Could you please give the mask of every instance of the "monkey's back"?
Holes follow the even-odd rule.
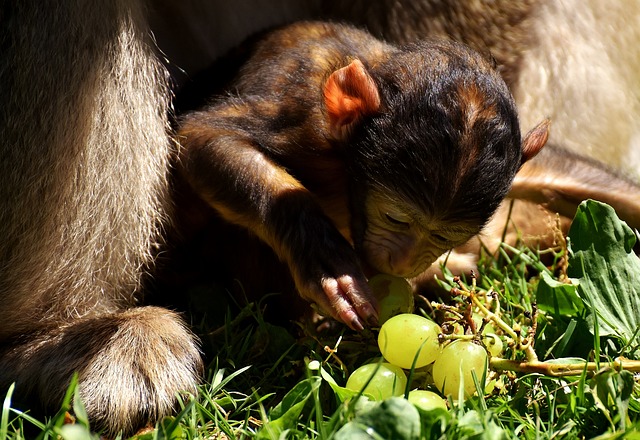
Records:
[[[331,72],[347,64],[352,60],[358,58],[366,65],[369,61],[376,63],[384,60],[397,49],[354,27],[335,23],[321,22],[299,22],[274,31],[256,45],[249,62],[245,64],[232,88],[243,95],[278,96],[282,99],[291,97],[308,98],[310,93],[315,101],[322,95],[321,85]]]

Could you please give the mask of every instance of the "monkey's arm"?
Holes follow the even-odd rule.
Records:
[[[185,178],[203,199],[228,221],[245,227],[269,245],[280,258],[288,264],[298,290],[303,297],[318,304],[323,310],[357,330],[363,329],[363,322],[374,320],[376,315],[374,304],[354,250],[322,211],[312,194],[283,168],[258,149],[255,142],[245,131],[229,129],[230,124],[194,114],[184,124],[179,134],[183,144],[180,161]]]
[[[524,165],[515,178],[509,197],[532,201],[543,205],[549,209],[572,219],[580,202],[589,198],[604,202],[612,206],[621,218],[634,228],[640,228],[640,185],[607,169],[605,165],[553,146],[547,146],[538,156]]]

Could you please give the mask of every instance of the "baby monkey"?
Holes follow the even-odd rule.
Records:
[[[440,255],[478,234],[506,195],[519,168],[545,145],[549,122],[544,121],[521,139],[516,109],[509,90],[490,62],[463,44],[431,40],[400,47],[391,46],[356,28],[332,23],[302,22],[274,31],[257,43],[226,96],[219,98],[204,109],[184,115],[180,123],[181,173],[196,193],[226,221],[244,227],[265,242],[288,267],[300,296],[320,306],[322,310],[356,330],[376,321],[376,304],[367,286],[365,274],[374,271],[412,278],[427,269]]]

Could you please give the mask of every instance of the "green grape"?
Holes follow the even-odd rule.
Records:
[[[387,363],[375,364],[366,364],[356,369],[349,377],[346,384],[345,388],[355,391],[361,391],[370,377],[371,380],[363,392],[370,396],[375,400],[382,400],[394,396],[401,396],[405,391],[407,382],[407,378],[403,370],[399,367]]]
[[[369,286],[378,301],[379,310],[378,308],[379,322],[381,325],[391,317],[403,313],[411,313],[414,309],[414,301],[413,290],[407,279],[386,274],[378,274],[369,279]]]
[[[498,357],[502,355],[503,347],[503,343],[501,338],[497,335],[493,333],[487,333],[483,335],[483,342],[487,350],[491,356]]]
[[[378,338],[378,345],[384,358],[390,363],[406,369],[411,368],[416,355],[419,351],[414,368],[420,368],[435,361],[441,348],[438,342],[438,336],[441,332],[440,327],[431,320],[415,314],[401,314],[392,317],[382,325]]]
[[[439,356],[434,363],[432,372],[434,382],[437,388],[441,390],[444,395],[451,395],[455,398],[457,398],[461,381],[463,382],[464,391],[465,395],[471,395],[476,390],[471,371],[474,371],[477,378],[480,383],[485,375],[485,367],[487,360],[487,352],[482,346],[467,340],[456,340],[444,347]]]
[[[447,409],[446,401],[437,394],[431,391],[423,390],[411,390],[408,395],[408,401],[420,408],[427,411],[436,408],[440,408]]]

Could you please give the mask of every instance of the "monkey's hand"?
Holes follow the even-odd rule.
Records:
[[[311,192],[281,166],[258,149],[255,143],[237,131],[225,129],[209,121],[202,124],[185,123],[180,134],[183,139],[180,164],[185,178],[202,198],[228,221],[245,227],[266,242],[289,267],[297,288],[303,297],[318,304],[322,310],[356,330],[364,329],[364,323],[377,321],[375,298],[370,291],[354,250],[325,215]]]
[[[355,330],[363,330],[364,323],[373,324],[377,323],[377,303],[370,290],[356,254],[351,246],[318,207],[311,206],[307,209],[300,209],[299,202],[282,200],[276,210],[280,215],[292,209],[297,212],[291,214],[289,222],[290,229],[282,245],[282,250],[296,284],[298,290],[302,297],[315,304],[324,312]],[[290,204],[289,208],[282,206],[283,203]]]

